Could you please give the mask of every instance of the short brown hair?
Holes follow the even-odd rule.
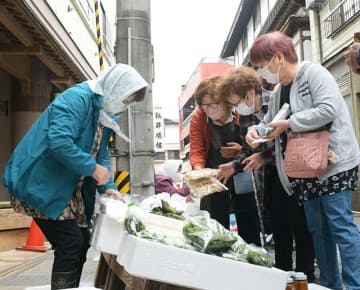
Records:
[[[240,66],[240,67],[230,70],[224,77],[217,89],[217,95],[220,97],[222,101],[226,103],[229,98],[234,94],[238,96],[243,100],[246,96],[248,90],[253,89],[255,90],[256,94],[261,94],[261,80],[256,71],[250,67],[244,66]]]
[[[217,86],[221,83],[222,77],[220,76],[216,76],[211,78],[207,79],[201,81],[197,87],[194,93],[194,96],[196,104],[200,106],[202,103],[203,98],[206,96],[210,97],[213,101],[219,102],[220,100],[219,101],[216,94],[217,90]]]

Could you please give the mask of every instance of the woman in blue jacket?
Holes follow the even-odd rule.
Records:
[[[54,248],[54,259],[51,282],[51,289],[73,288],[78,286],[89,243],[90,234],[88,225],[93,213],[96,191],[114,196],[119,194],[110,173],[111,169],[107,147],[110,135],[113,131],[122,138],[127,139],[120,129],[116,121],[116,115],[136,101],[143,101],[148,84],[133,67],[122,64],[116,64],[103,72],[95,79],[78,84],[66,90],[53,101],[41,115],[17,146],[11,156],[4,171],[3,182],[11,196],[11,204],[15,211],[32,216]]]

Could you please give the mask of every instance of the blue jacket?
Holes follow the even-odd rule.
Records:
[[[109,137],[112,131],[104,127],[103,136],[96,161],[92,155],[91,151],[98,122],[101,105],[103,97],[93,93],[85,81],[66,90],[53,101],[41,115],[17,146],[11,156],[4,171],[3,182],[9,193],[13,196],[38,210],[43,214],[52,219],[56,219],[67,205],[73,194],[80,177],[86,176],[83,191],[87,217],[91,218],[95,201],[96,183],[94,179],[90,177],[94,171],[97,163],[107,167],[112,173],[107,147]],[[108,188],[117,188],[111,179],[108,183],[97,188],[101,194]]]

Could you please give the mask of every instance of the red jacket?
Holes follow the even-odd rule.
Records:
[[[191,119],[190,126],[190,161],[192,168],[197,167],[204,168],[206,165],[210,144],[210,131],[208,125],[208,119],[204,111],[199,108],[197,108],[193,115]],[[238,126],[240,122],[240,115],[237,113],[235,113],[235,122]]]

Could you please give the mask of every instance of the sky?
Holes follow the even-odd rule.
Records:
[[[178,120],[178,98],[181,93],[181,86],[187,82],[203,57],[219,57],[224,43],[226,40],[238,8],[240,0],[225,0],[221,1],[213,0],[150,0],[151,5],[150,9],[151,17],[151,37],[154,50],[155,80],[153,84],[153,101],[154,105],[161,104],[163,108],[163,117]]]

